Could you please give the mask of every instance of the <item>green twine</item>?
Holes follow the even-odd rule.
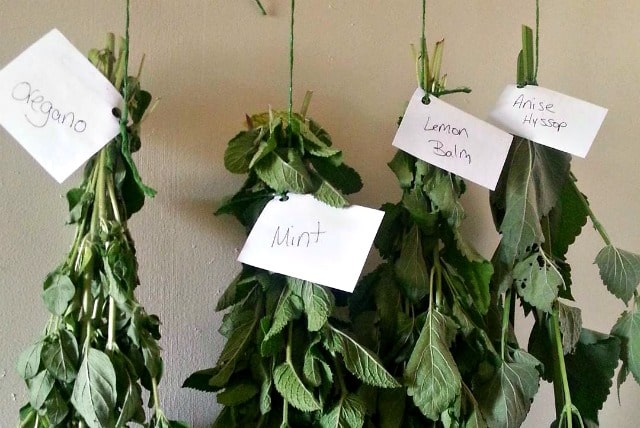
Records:
[[[537,79],[539,60],[539,33],[540,19],[540,15],[539,0],[536,0],[536,23],[535,46],[535,62],[534,81],[538,82]]]
[[[260,0],[255,0],[255,2],[261,11],[262,14],[266,16],[267,14],[266,10],[265,9],[261,3]]]
[[[288,121],[290,127],[292,122],[293,108],[293,79],[294,57],[294,28],[295,6],[295,0],[291,0],[290,30],[289,49],[289,89],[288,112]],[[291,140],[291,133],[289,137]]]
[[[119,121],[121,140],[121,153],[128,164],[133,175],[134,180],[145,195],[149,197],[154,197],[157,192],[143,183],[136,165],[132,157],[129,136],[127,129],[127,123],[129,115],[128,107],[129,97],[129,77],[128,73],[129,51],[129,42],[130,38],[129,34],[130,22],[130,0],[126,0],[126,9],[125,34],[123,42],[124,68],[124,76],[123,80],[122,93],[124,100],[123,110]]]
[[[421,37],[420,41],[421,45],[420,49],[420,85],[423,90],[427,91],[426,60],[425,62],[426,54],[426,0],[422,0],[422,14],[421,33]]]

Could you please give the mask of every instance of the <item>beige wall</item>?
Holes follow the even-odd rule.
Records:
[[[160,387],[167,412],[202,428],[212,421],[218,410],[214,396],[180,389],[181,381],[192,371],[212,365],[223,344],[216,331],[222,318],[212,310],[218,296],[239,268],[235,258],[245,235],[233,218],[210,215],[220,198],[236,190],[243,179],[225,172],[222,160],[226,142],[242,127],[244,113],[284,107],[287,97],[287,62],[288,0],[263,0],[272,16],[261,17],[252,0],[134,0],[132,14],[132,63],[147,53],[143,83],[162,102],[144,128],[143,150],[136,156],[145,180],[159,191],[130,224],[140,256],[142,285],[138,293],[143,303],[162,318],[166,376]],[[298,106],[307,88],[315,91],[310,114],[331,132],[337,145],[345,150],[347,161],[361,172],[366,186],[351,201],[374,207],[400,197],[394,177],[385,165],[394,152],[391,145],[395,124],[416,84],[409,45],[419,40],[419,0],[298,0],[296,43],[295,102]],[[554,1],[542,1],[541,61],[539,83],[609,108],[609,114],[587,159],[575,159],[573,165],[580,184],[616,244],[640,252],[639,215],[640,101],[640,1]],[[67,205],[61,196],[80,178],[77,174],[61,186],[54,182],[4,130],[0,134],[0,427],[12,427],[25,390],[13,367],[17,356],[41,332],[47,317],[39,295],[43,278],[63,257],[72,239],[72,228],[64,226]],[[534,1],[492,0],[429,2],[428,39],[446,38],[445,65],[451,85],[467,84],[474,93],[449,97],[448,101],[480,117],[484,117],[505,84],[514,82],[521,23],[534,24]],[[102,44],[104,32],[123,29],[122,1],[109,0],[0,0],[0,68],[51,28],[58,27],[82,52]],[[588,226],[570,254],[574,267],[574,290],[587,327],[608,331],[624,306],[606,293],[592,262],[601,244],[595,232]],[[497,241],[488,209],[488,192],[472,184],[465,201],[468,212],[467,231],[488,258]],[[620,408],[614,391],[601,414],[602,426],[631,427],[638,426],[640,387],[629,381],[623,388]],[[550,388],[545,387],[525,425],[529,427],[548,426],[553,410]]]

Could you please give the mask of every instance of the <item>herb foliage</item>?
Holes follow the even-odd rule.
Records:
[[[106,48],[91,51],[88,59],[125,95],[126,103],[122,116],[131,121],[129,126],[122,125],[123,132],[94,156],[86,165],[82,184],[66,193],[69,206],[69,223],[76,226],[75,238],[66,258],[44,281],[43,300],[51,315],[42,336],[22,353],[17,364],[18,372],[27,384],[29,401],[20,411],[19,426],[23,428],[74,427],[102,428],[125,427],[132,423],[155,428],[179,428],[187,425],[168,420],[160,407],[158,389],[163,369],[160,345],[160,323],[157,316],[148,314],[135,298],[134,291],[139,283],[135,248],[126,221],[143,206],[145,197],[156,193],[142,184],[131,154],[140,148],[139,128],[152,98],[149,93],[141,89],[138,77],[127,76],[128,43],[122,38],[116,51],[114,34],[108,34]],[[143,387],[150,392],[151,419],[147,422],[143,401]]]
[[[350,302],[351,316],[356,324],[369,326],[358,331],[364,337],[372,337],[372,347],[383,355],[383,363],[392,374],[403,378],[403,388],[378,392],[373,408],[373,426],[396,427],[438,426],[455,427],[505,426],[504,403],[509,403],[509,410],[516,418],[526,414],[531,396],[537,391],[537,361],[527,353],[510,350],[502,354],[494,348],[487,316],[490,300],[490,280],[493,270],[491,263],[483,258],[461,234],[461,225],[465,214],[459,199],[465,190],[465,184],[461,178],[399,150],[389,164],[403,191],[400,202],[384,204],[385,217],[374,243],[385,261],[361,281]],[[470,92],[467,88],[446,89],[446,77],[440,74],[444,42],[437,42],[430,62],[422,38],[421,54],[418,58],[419,84],[427,93],[424,103],[431,97],[457,92]],[[509,386],[514,383],[527,385],[526,394],[516,395]]]
[[[526,315],[531,313],[535,320],[527,348],[542,364],[538,366],[544,379],[553,383],[556,397],[556,417],[553,427],[598,426],[598,413],[609,393],[618,359],[622,359],[623,365],[618,378],[619,386],[630,371],[638,381],[638,344],[640,340],[640,330],[637,325],[638,298],[637,287],[640,280],[640,256],[615,247],[590,208],[586,198],[577,187],[576,180],[570,169],[570,155],[519,137],[515,137],[496,190],[490,195],[495,224],[502,236],[493,258],[496,273],[492,282],[491,312],[499,315],[502,320],[501,347],[517,349],[518,345],[513,334],[516,298],[520,299]],[[631,307],[622,315],[609,335],[583,328],[580,309],[567,303],[572,300],[571,268],[565,256],[589,218],[606,243],[595,259],[603,282],[611,293]],[[523,47],[519,55],[517,80],[519,85],[536,85],[537,60],[534,56],[533,30],[523,25],[522,37]],[[513,384],[520,395],[530,395],[529,385]],[[509,426],[518,426],[521,417],[506,417]]]
[[[219,331],[227,340],[215,367],[195,372],[185,382],[183,386],[203,391],[217,392],[217,399],[224,407],[213,426],[219,427],[362,427],[368,418],[369,398],[374,388],[395,388],[400,386],[397,380],[386,370],[378,357],[360,341],[355,339],[354,327],[346,315],[346,294],[317,284],[243,265],[242,270],[220,298],[216,310],[228,310]],[[246,181],[238,192],[226,200],[216,214],[230,214],[237,218],[249,231],[268,202],[279,195],[284,199],[289,192],[313,194],[318,200],[335,207],[347,206],[346,195],[356,192],[363,186],[358,173],[344,163],[341,151],[333,148],[330,136],[322,127],[305,115],[311,94],[307,94],[300,114],[272,111],[247,117],[247,129],[230,140],[224,156],[225,166],[230,172],[247,175]]]

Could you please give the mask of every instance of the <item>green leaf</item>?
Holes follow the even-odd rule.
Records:
[[[67,403],[58,390],[54,388],[49,395],[49,398],[44,402],[44,407],[48,421],[54,427],[62,423],[69,412],[69,408]]]
[[[550,216],[554,218],[554,215],[558,217],[551,228],[551,237],[552,253],[557,257],[563,257],[567,252],[570,245],[574,243],[577,236],[581,233],[582,227],[586,224],[588,217],[588,209],[581,200],[586,196],[581,195],[574,183],[574,178],[569,178],[566,182],[560,195],[557,206],[551,211]]]
[[[412,189],[412,190],[404,192],[402,199],[402,205],[407,211],[413,220],[426,235],[430,235],[435,234],[438,223],[438,213],[429,211],[427,199],[421,189]]]
[[[432,203],[433,210],[441,212],[452,227],[458,227],[464,217],[464,211],[459,201],[459,198],[462,191],[461,187],[463,183],[460,178],[441,169],[433,166],[429,166],[428,175],[423,185],[423,189],[430,199]]]
[[[29,401],[32,407],[37,410],[41,409],[53,388],[55,381],[51,375],[46,371],[43,370],[37,375],[27,381],[29,392]]]
[[[532,244],[544,242],[544,238],[540,224],[540,219],[550,211],[556,203],[567,177],[570,159],[568,155],[547,147],[541,146],[524,139],[516,138],[511,149],[510,163],[506,166],[508,173],[504,204],[506,210],[500,226],[500,231],[503,235],[500,247],[500,257],[503,262],[510,265],[527,254]]]
[[[414,179],[413,168],[415,160],[416,159],[404,151],[398,150],[391,161],[387,164],[396,176],[401,187],[401,188],[406,189],[411,188]]]
[[[463,428],[488,428],[487,424],[482,414],[479,404],[471,391],[466,384],[462,383],[463,398],[462,403],[462,412],[465,417]]]
[[[218,403],[227,406],[235,406],[246,402],[254,397],[258,393],[258,389],[255,384],[247,382],[243,382],[229,386],[223,391],[218,393],[216,397]]]
[[[19,428],[38,428],[36,424],[38,413],[35,409],[32,408],[30,404],[25,404],[19,411],[19,421],[20,423]]]
[[[573,352],[577,343],[579,341],[582,329],[582,321],[580,308],[568,306],[558,301],[559,312],[558,315],[559,319],[559,323],[562,340],[563,353],[566,355]]]
[[[105,428],[113,425],[116,399],[116,374],[111,362],[106,354],[94,348],[89,348],[82,362],[72,393],[71,402],[83,419],[89,428]]]
[[[221,387],[225,386],[235,369],[237,363],[242,356],[245,350],[253,340],[259,319],[253,310],[243,310],[234,315],[235,319],[234,327],[218,359],[215,375],[210,378],[209,384],[214,387]]]
[[[322,286],[308,281],[287,277],[288,286],[294,291],[294,293],[302,298],[305,314],[307,318],[307,329],[312,332],[319,331],[326,323],[334,308],[334,297],[332,293]]]
[[[46,307],[52,314],[60,316],[64,314],[70,301],[72,300],[75,294],[75,286],[68,276],[53,272],[53,274],[49,276],[45,282],[43,295],[43,299]]]
[[[538,390],[539,384],[539,373],[537,367],[539,363],[535,358],[523,351],[516,351],[512,362],[503,361],[492,377],[488,381],[478,384],[474,387],[474,394],[477,398],[478,404],[489,427],[497,427],[512,428],[519,427],[525,419],[529,411],[532,401]]]
[[[57,334],[49,340],[45,341],[42,351],[42,361],[47,370],[57,379],[66,383],[72,382],[77,377],[77,366],[79,358],[79,352],[77,342],[75,336],[67,330],[58,330]]]
[[[395,264],[395,273],[407,297],[413,302],[417,302],[427,295],[429,291],[429,275],[422,251],[422,246],[420,230],[417,225],[413,225],[409,231],[404,237],[400,256]]]
[[[564,280],[561,274],[557,268],[541,249],[516,264],[513,270],[514,285],[518,293],[526,302],[543,311],[548,312],[552,311],[552,306],[558,295],[559,290],[564,284]]]
[[[313,187],[311,179],[305,166],[299,155],[292,148],[288,152],[288,158],[286,162],[277,152],[271,152],[255,165],[254,169],[259,178],[263,181],[276,192],[308,193]]]
[[[600,275],[604,284],[611,293],[622,300],[627,303],[635,292],[640,282],[640,255],[616,248],[612,245],[607,245],[598,254],[595,261],[599,268]]]
[[[229,141],[227,149],[225,150],[224,159],[225,168],[232,173],[241,174],[248,172],[252,158],[257,149],[258,142],[262,137],[262,129],[253,129],[255,130],[242,131]]]
[[[227,287],[222,295],[218,300],[216,307],[216,311],[221,311],[230,307],[240,302],[252,292],[257,285],[256,276],[252,268],[251,268],[243,264],[243,270],[238,275]]]
[[[35,376],[40,372],[41,355],[43,347],[43,342],[40,341],[30,346],[20,354],[16,366],[18,374],[25,380],[29,380]]]
[[[304,412],[320,410],[321,406],[314,396],[312,392],[308,390],[296,372],[294,368],[288,361],[278,366],[274,372],[274,382],[276,389],[283,397],[286,401],[294,407]]]
[[[360,191],[363,185],[360,175],[352,168],[342,163],[336,165],[329,159],[313,157],[311,160],[312,165],[318,174],[326,181],[341,192],[345,194],[351,194]]]
[[[115,353],[113,362],[117,375],[117,389],[118,405],[120,409],[116,424],[116,428],[126,428],[128,422],[134,420],[138,422],[144,422],[144,417],[141,421],[135,418],[143,411],[143,405],[141,395],[141,387],[132,376],[127,367],[126,357],[119,353]]]
[[[328,182],[326,180],[322,180],[320,185],[317,189],[313,194],[316,199],[330,206],[337,208],[342,208],[348,205],[349,203],[342,193]]]
[[[582,417],[598,424],[598,412],[602,407],[609,393],[620,353],[620,342],[618,338],[586,329],[583,329],[573,354],[565,356],[565,363],[567,370],[567,376],[573,404],[578,408]]]
[[[273,315],[273,320],[270,328],[265,336],[264,341],[268,341],[273,337],[278,334],[293,320],[299,318],[302,313],[303,304],[300,300],[299,296],[295,295],[291,287],[284,287],[279,298],[277,306]]]
[[[267,155],[275,150],[277,146],[277,141],[274,134],[270,134],[269,138],[265,141],[266,140],[261,140],[257,150],[252,158],[248,167],[249,169],[253,168],[256,163],[262,159]]]
[[[334,327],[327,323],[327,329],[324,330],[332,344],[336,347],[335,351],[341,353],[346,367],[349,371],[366,384],[383,388],[396,388],[400,386],[398,382],[384,367],[377,356],[371,351],[360,344],[349,335]]]
[[[636,303],[631,311],[625,311],[617,321],[612,330],[611,334],[621,340],[621,359],[623,363],[621,371],[626,370],[630,371],[638,384],[640,384],[640,312]]]
[[[456,298],[468,309],[472,309],[483,315],[487,313],[490,302],[490,283],[493,273],[493,267],[491,263],[487,261],[476,262],[469,260],[456,250],[452,250],[448,248],[446,253],[446,257],[441,262],[445,269],[448,279],[449,284],[453,287],[456,293]]]
[[[348,394],[347,396],[339,400],[337,404],[330,409],[327,413],[323,414],[319,421],[319,426],[322,428],[361,428],[364,424],[366,414],[364,402],[356,395],[352,394]]]
[[[214,387],[209,384],[209,380],[219,372],[215,368],[206,369],[197,371],[193,373],[183,382],[182,387],[185,388],[189,388],[204,392],[214,392],[220,389],[220,387]]]
[[[428,419],[436,420],[458,398],[461,392],[461,377],[456,364],[449,349],[450,344],[455,335],[456,327],[454,322],[436,309],[431,307],[428,311],[426,321],[407,364],[404,375],[407,388],[407,394],[413,398],[413,402]]]

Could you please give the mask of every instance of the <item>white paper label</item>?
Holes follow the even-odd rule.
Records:
[[[260,268],[345,291],[350,292],[354,290],[378,229],[381,223],[384,213],[378,210],[357,206],[338,209],[327,205],[309,195],[289,194],[286,202],[276,198],[267,204],[250,233],[238,258],[240,262]]]
[[[607,113],[607,109],[542,87],[531,85],[519,88],[515,85],[508,85],[499,98],[495,107],[489,115],[489,120],[506,131],[543,145],[585,158]]]
[[[30,47],[0,71],[0,123],[58,182],[62,182],[119,133],[118,119],[113,116],[112,109],[122,105],[123,99],[113,85],[55,28]]]
[[[494,190],[505,162],[512,139],[511,135],[473,116],[454,107],[435,97],[430,97],[429,105],[422,102],[425,92],[419,87],[414,93],[393,141],[394,146],[431,164],[488,188]]]

